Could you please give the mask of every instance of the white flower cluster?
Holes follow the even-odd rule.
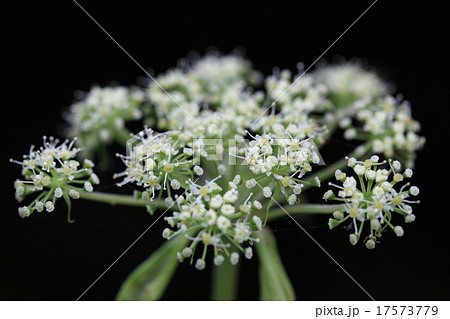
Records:
[[[178,235],[187,237],[191,240],[190,244],[177,254],[180,263],[187,258],[200,270],[205,269],[208,250],[212,250],[214,255],[214,265],[220,266],[227,258],[233,266],[239,262],[240,251],[247,259],[251,259],[253,254],[252,247],[247,247],[248,243],[259,242],[258,238],[254,236],[254,232],[262,229],[262,222],[260,218],[251,212],[261,209],[261,204],[257,201],[251,201],[251,193],[246,199],[242,199],[236,185],[232,183],[227,191],[223,192],[222,188],[215,182],[220,176],[210,181],[205,181],[203,186],[190,182],[190,192],[183,196],[178,196],[172,205],[178,205],[178,211],[174,211],[173,215],[165,218],[171,228],[163,229],[163,238],[170,239]],[[203,243],[203,249],[198,248],[199,243]],[[196,250],[200,250],[199,254],[195,257]],[[234,181],[240,179],[235,177]]]
[[[141,104],[143,103],[145,96],[142,90],[138,88],[128,88],[119,86],[117,87],[104,87],[106,88],[95,87],[83,95],[81,100],[71,105],[69,111],[65,116],[70,125],[68,135],[78,137],[77,144],[86,149],[89,153],[93,153],[95,149],[114,140],[123,141],[128,137],[128,133],[125,127],[125,122],[129,121],[138,120],[142,118]]]
[[[203,169],[195,164],[193,157],[193,150],[189,148],[182,148],[176,139],[176,132],[157,133],[150,129],[146,128],[128,142],[127,155],[117,154],[126,166],[126,169],[122,172],[114,175],[114,178],[124,177],[123,181],[116,185],[122,186],[128,183],[134,183],[139,186],[143,186],[150,195],[149,200],[153,199],[158,191],[168,190],[169,198],[171,189],[177,190],[181,187],[186,188],[187,186],[186,182],[188,178],[193,178],[194,175],[203,175]]]
[[[412,222],[416,219],[410,204],[420,202],[410,200],[409,197],[419,195],[419,187],[411,186],[409,182],[405,183],[399,189],[395,188],[406,179],[411,177],[413,173],[411,169],[407,168],[401,173],[401,163],[397,161],[389,162],[389,169],[379,167],[387,162],[379,162],[379,157],[375,155],[362,162],[352,158],[348,158],[348,166],[352,168],[357,177],[349,176],[338,169],[335,173],[336,179],[342,182],[342,186],[329,183],[339,189],[337,196],[330,190],[325,193],[323,199],[328,200],[337,200],[345,203],[345,208],[335,211],[329,221],[330,230],[348,220],[352,222],[354,231],[350,236],[350,241],[354,246],[360,238],[365,224],[369,225],[370,233],[365,240],[367,248],[372,249],[377,241],[387,227],[391,228],[397,236],[401,237],[404,233],[403,228],[392,224],[393,215],[397,214],[403,216],[406,223]]]
[[[299,113],[322,112],[331,106],[326,97],[328,90],[326,86],[314,80],[314,75],[299,73],[293,79],[290,70],[284,70],[266,78],[266,87],[269,98],[274,101],[277,101],[276,105],[282,113],[292,115]]]
[[[59,140],[52,138],[43,137],[43,146],[36,151],[32,145],[28,154],[23,156],[23,160],[19,161],[11,159],[11,161],[22,166],[22,173],[24,180],[16,180],[14,183],[16,199],[20,202],[27,196],[33,193],[39,193],[35,199],[27,206],[23,206],[18,209],[19,214],[22,218],[30,216],[35,210],[41,212],[45,209],[48,213],[54,210],[56,200],[62,197],[69,204],[70,198],[75,199],[79,199],[81,191],[91,192],[93,188],[92,184],[99,184],[99,179],[93,172],[94,165],[92,161],[86,159],[82,168],[78,161],[74,159],[81,149],[73,147],[75,140],[70,141],[66,140],[59,144]],[[70,221],[70,208],[68,218]]]
[[[346,62],[335,65],[327,65],[320,68],[314,72],[314,76],[319,83],[323,83],[327,87],[330,98],[337,107],[346,107],[350,105],[354,102],[360,99],[371,99],[384,96],[387,93],[388,89],[386,85],[375,73],[363,68],[360,62],[355,61],[353,62]]]
[[[311,164],[318,164],[320,161],[320,156],[311,138],[302,140],[296,137],[294,138],[285,132],[284,138],[274,138],[274,134],[266,134],[253,136],[249,134],[253,139],[239,151],[236,157],[244,160],[243,164],[255,175],[249,179],[244,180],[246,187],[250,189],[254,187],[258,184],[259,189],[261,184],[266,185],[263,190],[263,195],[269,199],[273,193],[277,195],[279,191],[284,194],[289,204],[292,205],[297,202],[304,183],[301,179],[306,173],[312,170]],[[320,186],[320,181],[317,177],[311,186]]]
[[[193,62],[189,65],[171,70],[157,77],[155,82],[151,83],[147,92],[148,99],[154,107],[151,111],[157,116],[158,120],[157,124],[159,128],[166,129],[185,127],[191,127],[193,122],[197,125],[193,119],[199,122],[197,118],[204,111],[213,108],[220,113],[221,108],[227,109],[223,117],[229,117],[229,124],[235,112],[239,116],[248,115],[254,115],[262,98],[262,93],[253,94],[247,91],[248,87],[260,82],[261,75],[252,69],[250,62],[237,55],[231,55],[219,56],[210,54]],[[203,127],[204,131],[209,131],[214,129]],[[206,116],[208,119],[211,112],[206,112]],[[186,112],[191,115],[186,117]],[[234,112],[230,113],[231,108]]]
[[[411,109],[408,101],[400,101],[391,96],[386,96],[357,111],[356,118],[361,124],[354,128],[350,119],[342,121],[341,127],[345,128],[344,136],[348,139],[366,139],[370,138],[372,141],[372,152],[380,154],[384,154],[384,156],[389,158],[394,156],[399,159],[408,166],[413,166],[416,151],[421,149],[425,143],[425,138],[418,135],[417,133],[420,129],[420,123],[414,120],[411,116]]]

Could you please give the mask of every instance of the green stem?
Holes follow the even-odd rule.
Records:
[[[239,268],[240,262],[236,265],[232,265],[227,259],[221,266],[214,266],[213,270],[212,291],[212,299],[218,301],[228,301],[237,299],[237,295]]]
[[[281,217],[285,216],[288,214],[292,215],[303,214],[328,214],[332,213],[337,210],[339,210],[345,207],[345,205],[341,204],[299,204],[297,205],[284,206],[283,208],[279,208],[271,210],[269,214],[269,221]]]
[[[81,191],[80,194],[80,198],[88,200],[107,203],[113,205],[139,206],[143,207],[144,206],[152,204],[155,205],[155,204],[159,207],[166,207],[163,201],[159,200],[148,201],[140,199],[137,199],[130,195],[114,194],[109,193],[93,192],[85,192]]]

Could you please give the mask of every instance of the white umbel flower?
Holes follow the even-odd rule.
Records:
[[[328,219],[330,229],[337,227],[342,223],[348,221],[354,231],[350,236],[350,243],[355,245],[359,239],[363,229],[369,225],[370,234],[365,241],[367,248],[373,249],[386,228],[389,227],[399,237],[403,237],[404,231],[401,226],[395,226],[391,223],[394,215],[401,215],[407,223],[413,222],[415,218],[411,204],[420,202],[408,199],[419,194],[419,189],[415,186],[409,187],[410,183],[403,180],[413,175],[411,171],[400,173],[401,165],[399,161],[389,161],[389,170],[378,166],[386,165],[386,161],[380,163],[378,156],[373,156],[365,161],[359,161],[353,158],[348,160],[350,166],[358,176],[358,180],[351,176],[346,176],[342,186],[328,183],[339,189],[338,196],[332,199],[341,201],[345,206],[341,209],[333,212],[333,218]],[[325,193],[324,199],[329,199],[332,194],[330,190]],[[335,175],[340,175],[342,171],[338,171]]]
[[[30,216],[34,211],[41,212],[45,209],[48,213],[54,210],[56,201],[63,197],[67,202],[71,198],[80,198],[80,191],[93,191],[91,181],[94,174],[92,168],[95,165],[89,160],[85,160],[82,166],[75,158],[80,150],[74,146],[76,138],[72,141],[66,140],[60,144],[60,141],[52,137],[43,137],[43,146],[37,149],[33,145],[30,149],[28,154],[23,156],[23,161],[11,160],[11,162],[22,165],[22,175],[25,180],[15,180],[14,185],[16,192],[16,199],[20,201],[24,200],[25,196],[29,196],[34,193],[38,193],[35,199],[27,206],[27,210],[21,209],[21,216],[27,211]],[[71,218],[71,205],[68,205],[67,220],[73,222]],[[81,183],[84,187],[79,187]]]

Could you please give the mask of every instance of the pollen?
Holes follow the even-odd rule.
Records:
[[[370,168],[373,164],[373,162],[372,161],[368,159],[369,160],[365,160],[364,163],[363,162],[365,168]]]
[[[72,174],[72,168],[68,166],[65,166],[62,171],[64,175],[69,176]]]
[[[208,187],[206,186],[202,186],[199,191],[199,195],[202,196],[206,196],[208,193]]]
[[[375,209],[382,210],[383,208],[383,203],[379,201],[375,201],[373,204],[373,206]]]
[[[174,168],[175,167],[171,164],[169,163],[164,166],[164,171],[167,173],[172,173]]]
[[[204,245],[210,245],[212,242],[212,237],[209,233],[205,233],[204,235],[203,233],[202,240]]]
[[[400,196],[395,196],[392,201],[392,204],[397,206],[398,205],[403,201],[403,198]]]
[[[358,212],[358,208],[356,207],[352,207],[349,212],[349,214],[351,218],[355,218],[357,216]]]
[[[290,178],[289,176],[284,176],[286,177],[283,177],[281,184],[285,187],[289,186],[290,184],[291,179]]]

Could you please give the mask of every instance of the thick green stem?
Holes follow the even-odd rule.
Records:
[[[228,301],[237,299],[237,294],[239,271],[239,262],[237,265],[233,265],[227,260],[220,266],[214,266],[213,274],[212,287],[212,299],[218,301]]]
[[[106,203],[113,205],[139,206],[143,207],[149,205],[156,205],[159,207],[166,207],[162,200],[158,200],[148,201],[140,199],[137,199],[130,195],[114,194],[109,193],[93,192],[80,192],[80,198],[88,200]]]
[[[275,208],[270,211],[268,221],[273,220],[287,215],[287,214],[291,215],[306,214],[328,214],[332,213],[337,210],[341,209],[345,206],[342,204],[331,204],[329,205],[325,204],[300,204],[296,205],[285,206],[282,208],[279,207],[275,209]]]

